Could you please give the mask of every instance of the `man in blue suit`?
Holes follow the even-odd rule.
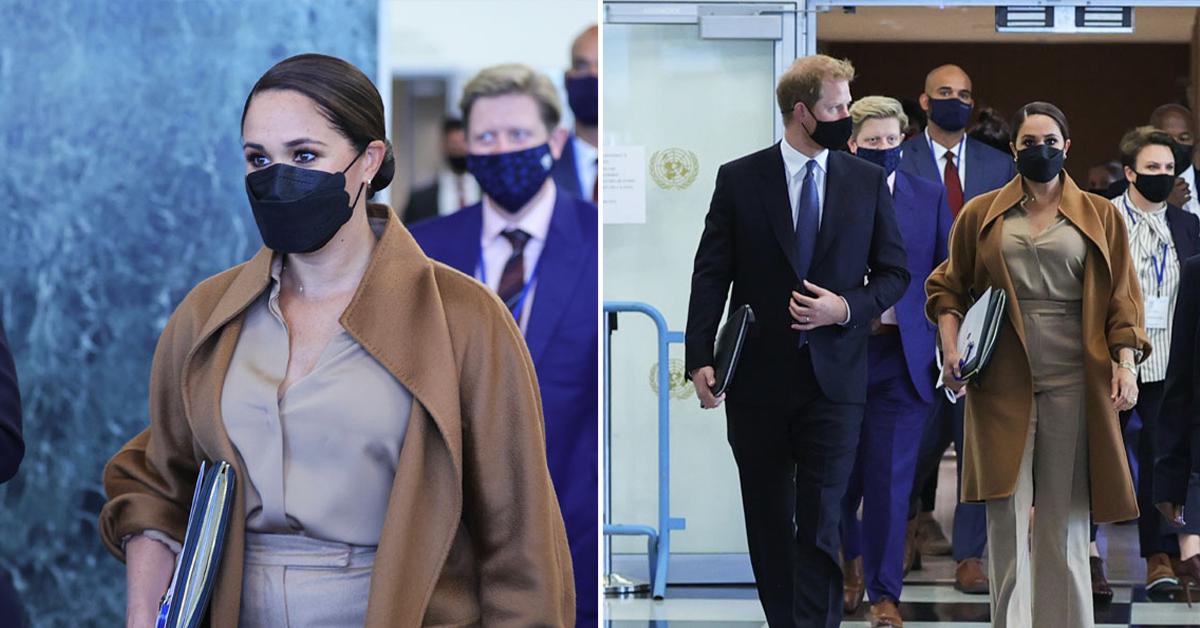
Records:
[[[870,96],[856,101],[850,110],[855,130],[849,145],[852,153],[884,168],[892,195],[895,214],[905,245],[910,282],[899,302],[872,322],[868,347],[868,386],[863,428],[855,466],[843,504],[842,521],[846,610],[854,613],[865,591],[871,603],[870,619],[873,626],[902,626],[898,609],[903,579],[904,540],[906,532],[911,488],[924,427],[935,397],[933,368],[935,327],[924,316],[924,280],[946,257],[951,218],[942,186],[911,174],[897,171],[907,118],[900,102],[890,97]],[[857,513],[861,501],[864,516],[860,523]]]
[[[523,65],[503,65],[483,70],[467,84],[460,104],[467,131],[468,167],[484,193],[483,201],[447,216],[411,227],[411,232],[428,255],[484,282],[508,305],[523,333],[538,376],[546,428],[548,465],[566,525],[575,574],[578,626],[597,626],[598,579],[597,378],[599,310],[598,293],[598,211],[594,205],[563,193],[548,176],[554,159],[560,154],[567,134],[558,128],[561,110],[556,90],[548,78]]]
[[[563,147],[561,157],[555,161],[552,177],[560,190],[575,197],[597,202],[599,142],[598,121],[599,112],[598,79],[599,62],[598,53],[598,26],[592,25],[581,33],[573,43],[571,51],[571,69],[565,73],[564,82],[570,106],[575,119],[575,127]]]
[[[904,143],[899,170],[943,185],[951,215],[956,217],[965,202],[981,194],[1001,187],[1015,176],[1015,165],[1012,157],[967,136],[966,129],[974,103],[971,80],[962,68],[954,65],[944,65],[933,70],[927,75],[920,103],[928,118],[926,131]],[[927,427],[927,435],[920,454],[913,499],[923,499],[924,512],[920,518],[922,544],[929,548],[929,540],[945,540],[932,515],[938,462],[952,438],[958,458],[958,473],[961,478],[963,430],[963,403],[951,404],[943,397],[939,396]],[[953,554],[957,564],[955,585],[960,591],[985,594],[988,590],[987,575],[981,563],[986,543],[986,521],[984,504],[963,504],[955,492],[957,504],[954,517]],[[913,522],[909,540],[911,545],[917,524]]]
[[[848,112],[853,66],[847,61],[816,54],[798,59],[778,82],[776,93],[785,128],[783,141],[720,166],[695,259],[685,336],[686,368],[703,407],[716,408],[727,396],[715,396],[714,343],[727,301],[730,311],[748,304],[756,314],[756,333],[746,340],[728,395],[727,434],[739,475],[750,557],[762,606],[771,628],[837,628],[843,617],[840,523],[842,502],[854,464],[868,388],[868,343],[870,323],[898,301],[910,283],[904,248],[883,169],[843,152],[853,127]]]

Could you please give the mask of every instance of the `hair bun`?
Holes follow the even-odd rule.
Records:
[[[390,140],[384,140],[386,146],[383,160],[377,172],[371,182],[371,188],[372,192],[377,192],[387,187],[391,182],[395,173],[395,163],[392,146]]]

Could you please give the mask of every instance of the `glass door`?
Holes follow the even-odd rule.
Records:
[[[604,2],[604,168],[620,170],[620,186],[605,184],[604,299],[645,302],[662,311],[671,330],[684,330],[693,261],[719,165],[774,143],[783,133],[773,93],[777,78],[797,56],[797,3]],[[724,410],[701,411],[690,384],[683,379],[683,347],[674,344],[671,355],[671,513],[687,519],[687,529],[671,535],[671,582],[706,580],[716,561],[750,577],[736,468],[727,443]],[[612,523],[655,525],[657,515],[656,368],[656,330],[646,317],[623,316],[612,340]],[[612,540],[617,572],[645,574],[645,540],[618,536]]]

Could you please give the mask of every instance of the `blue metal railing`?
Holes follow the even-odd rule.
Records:
[[[605,301],[604,381],[606,506],[604,521],[606,575],[612,573],[612,552],[609,543],[609,536],[648,536],[647,548],[651,589],[654,598],[661,599],[665,597],[670,549],[670,531],[685,529],[686,519],[670,517],[670,427],[669,420],[670,406],[669,347],[671,343],[684,343],[684,333],[676,331],[669,331],[664,316],[656,309],[644,302]],[[611,522],[611,335],[615,328],[616,315],[621,312],[641,313],[652,319],[657,329],[658,369],[658,526],[617,524]]]

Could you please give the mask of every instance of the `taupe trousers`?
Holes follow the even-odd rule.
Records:
[[[246,537],[242,598],[238,626],[242,628],[361,628],[365,622],[370,583],[376,548],[349,545],[294,535],[248,533]]]
[[[990,561],[992,625],[999,628],[1081,628],[1094,626],[1089,559],[1090,508],[1082,328],[1082,270],[1088,253],[1085,240],[1072,224],[1062,219],[1033,237],[1023,211],[1017,206],[1006,216],[1003,249],[1023,319],[1034,390],[1031,416],[1015,492],[1011,497],[986,501]],[[1030,531],[1030,507],[1037,512]]]

